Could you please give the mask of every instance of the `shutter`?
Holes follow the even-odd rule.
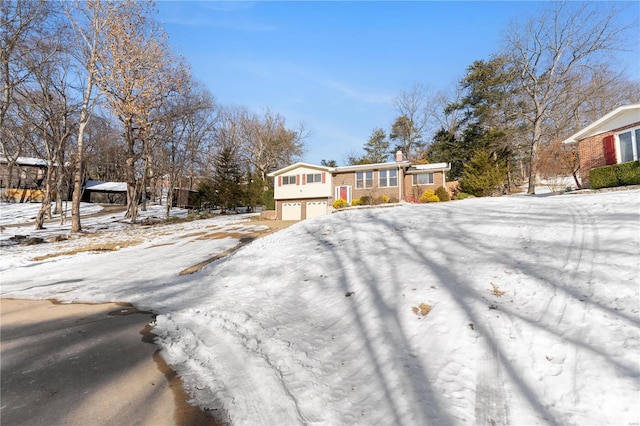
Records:
[[[617,164],[614,135],[609,135],[611,136],[606,136],[603,140],[605,163],[607,165]]]
[[[296,185],[300,185],[300,177],[301,177],[300,175],[296,175]]]
[[[278,186],[282,186],[282,176],[278,176]]]
[[[301,175],[302,185],[306,185],[306,174],[302,174],[304,175]]]
[[[321,181],[323,185],[325,182],[325,173],[323,173],[325,172],[321,173]]]

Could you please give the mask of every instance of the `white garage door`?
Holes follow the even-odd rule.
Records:
[[[301,203],[297,203],[282,203],[282,220],[301,220]]]
[[[307,219],[319,216],[327,215],[327,201],[318,201],[316,202],[307,202],[306,207],[306,217]]]

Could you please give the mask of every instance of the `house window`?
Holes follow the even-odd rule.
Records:
[[[433,173],[422,173],[420,174],[414,174],[413,177],[413,185],[432,185],[434,181]]]
[[[307,174],[306,177],[306,183],[321,183],[322,179],[322,174],[320,173],[316,173],[318,174]]]
[[[620,161],[622,163],[638,160],[640,157],[640,128],[636,128],[618,134],[619,149],[620,157],[619,155]]]
[[[379,173],[379,187],[398,187],[398,178],[397,174],[398,170],[396,169],[392,169],[388,170],[381,170]]]
[[[295,175],[293,176],[283,176],[282,179],[282,185],[295,185],[296,183],[296,177]]]
[[[368,188],[372,188],[373,186],[373,171],[367,171],[363,172],[356,172],[356,188],[359,189]]]

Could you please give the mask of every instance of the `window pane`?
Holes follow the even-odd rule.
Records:
[[[388,186],[387,177],[387,171],[385,170],[383,170],[379,172],[380,174],[380,187],[386,187]]]
[[[635,160],[636,160],[640,159],[640,128],[636,129],[635,130],[635,149],[636,147]]]
[[[369,172],[365,172],[366,176],[366,180],[365,187],[368,188],[372,188],[373,186],[373,172],[371,171],[367,171]]]
[[[396,186],[398,185],[397,176],[397,170],[393,169],[395,170],[389,170],[389,186]]]
[[[631,132],[626,132],[618,135],[620,144],[620,154],[621,162],[633,161],[633,155],[632,136]]]

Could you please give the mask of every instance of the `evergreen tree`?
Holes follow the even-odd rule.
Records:
[[[506,173],[504,165],[501,161],[496,161],[495,156],[491,154],[486,150],[477,150],[474,155],[466,166],[460,184],[462,191],[476,196],[486,196],[499,195],[503,193]]]
[[[394,153],[399,150],[405,155],[407,159],[414,160],[422,157],[423,151],[425,147],[425,143],[422,138],[422,135],[416,127],[413,121],[406,116],[399,116],[393,124],[389,135],[390,139],[396,143],[392,152]]]
[[[244,201],[244,192],[242,186],[242,174],[240,170],[240,164],[235,153],[233,148],[224,146],[216,156],[214,160],[213,187],[216,194],[216,203],[220,206],[222,213],[229,209],[233,209],[239,204]]]
[[[322,159],[321,161],[321,165],[327,167],[337,167],[337,162],[334,160],[328,160]]]
[[[381,163],[386,162],[390,154],[389,149],[390,144],[387,138],[386,132],[382,128],[377,128],[373,130],[368,142],[364,145],[365,159],[371,163]]]

